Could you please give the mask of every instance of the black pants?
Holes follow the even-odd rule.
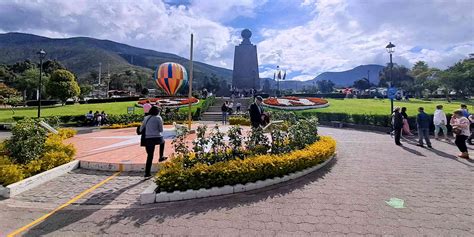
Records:
[[[466,152],[468,151],[466,143],[467,136],[463,135],[456,135],[455,142],[455,143],[460,151],[462,152]]]
[[[148,145],[144,148],[146,148],[147,156],[146,166],[145,169],[145,174],[147,174],[147,175],[151,173],[151,169],[152,163],[154,157],[155,145]],[[163,143],[159,145],[160,147],[160,155],[159,157],[160,161],[163,157],[165,145],[165,143]]]
[[[395,135],[395,144],[399,145],[401,144],[400,140],[402,131],[403,128],[396,128],[394,129]]]

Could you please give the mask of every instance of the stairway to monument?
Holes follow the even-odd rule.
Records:
[[[207,111],[203,113],[201,117],[201,121],[221,121],[222,119],[222,115],[221,108],[222,104],[226,101],[233,101],[228,97],[216,97],[216,100],[213,106],[210,106]],[[248,109],[251,103],[251,98],[249,97],[245,97],[243,98],[236,98],[233,100],[234,106],[234,110],[235,112],[236,105],[239,101],[241,104],[241,111],[246,112]]]

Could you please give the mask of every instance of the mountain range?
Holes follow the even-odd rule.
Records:
[[[146,72],[151,74],[158,64],[171,61],[179,63],[187,68],[189,64],[189,60],[174,54],[167,53],[135,47],[113,41],[84,37],[63,38],[59,39],[40,36],[31,34],[19,33],[6,33],[0,35],[0,63],[7,64],[12,64],[26,59],[37,60],[36,52],[40,49],[44,49],[47,53],[46,59],[54,59],[59,61],[76,74],[80,79],[87,76],[92,71],[98,71],[100,62],[102,65],[102,72],[122,72],[131,69]],[[281,82],[281,88],[300,88],[304,86],[310,86],[320,80],[331,80],[338,86],[348,86],[352,85],[354,81],[368,76],[372,83],[377,84],[379,72],[384,68],[380,65],[361,65],[350,70],[339,72],[325,72],[308,81],[295,81],[289,80]],[[214,66],[200,62],[194,62],[194,72],[195,78],[206,76],[216,75],[220,79],[230,84],[232,77],[232,70],[227,69]],[[273,82],[270,84],[277,84]]]
[[[180,63],[187,68],[189,65],[189,60],[177,55],[139,48],[116,42],[85,37],[64,38],[60,39],[49,38],[30,34],[18,33],[7,33],[5,34],[0,34],[0,63],[11,64],[27,59],[38,60],[36,53],[39,49],[44,49],[47,53],[46,59],[54,59],[59,61],[76,74],[80,78],[85,76],[92,70],[98,71],[100,62],[102,65],[102,73],[109,69],[112,72],[121,72],[129,69],[133,69],[152,73],[156,66],[168,61]],[[199,62],[194,62],[194,74],[197,78],[202,75],[209,75],[214,74],[225,81],[230,82],[232,77],[232,70],[222,68]]]

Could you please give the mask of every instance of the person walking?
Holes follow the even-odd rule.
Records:
[[[221,107],[222,117],[222,124],[224,124],[225,125],[227,121],[228,113],[228,101],[226,101],[226,103],[225,101]]]
[[[236,113],[239,114],[240,114],[241,110],[241,105],[240,101],[236,103]]]
[[[149,111],[149,115],[145,117],[139,129],[140,133],[142,136],[141,142],[141,146],[145,147],[147,154],[147,158],[145,170],[145,176],[146,178],[151,176],[151,170],[152,162],[154,158],[155,146],[160,144],[159,158],[159,162],[165,161],[164,154],[165,142],[162,135],[163,129],[163,120],[159,114],[159,110],[156,106],[152,106]]]
[[[147,116],[149,112],[149,111],[152,107],[152,106],[149,100],[148,99],[145,103],[145,104],[142,105],[143,109],[145,116]]]
[[[407,112],[406,114],[407,109],[406,107],[402,107],[401,110],[401,114],[403,117],[403,131],[406,135],[411,136],[415,135],[411,133],[410,127],[408,121],[408,117]]]
[[[460,107],[463,113],[463,116],[467,118],[469,118],[470,115],[466,104],[461,104]]]
[[[434,135],[435,133],[435,139],[437,140],[439,139],[439,135],[440,129],[442,130],[444,137],[444,138],[446,141],[450,141],[447,135],[447,126],[446,128],[447,123],[447,119],[445,114],[443,110],[443,106],[441,105],[437,105],[434,114],[433,121],[435,128]]]
[[[400,141],[402,131],[403,127],[403,117],[401,113],[400,112],[400,107],[395,107],[392,116],[392,125],[394,130],[395,138],[395,144],[399,146],[401,146],[402,145]]]
[[[467,142],[469,145],[473,145],[472,140],[473,138],[474,140],[474,128],[473,130],[474,122],[474,115],[471,114],[469,117],[470,123],[471,121],[470,127],[471,133],[469,137],[467,138]]]
[[[429,133],[430,121],[431,121],[430,116],[425,113],[423,107],[420,107],[418,110],[419,113],[416,120],[417,124],[419,139],[417,146],[424,147],[423,140],[424,138],[426,142],[426,143],[429,148],[432,148],[431,142],[429,137]]]
[[[250,118],[252,127],[256,128],[262,125],[262,117],[264,114],[264,110],[262,105],[263,99],[260,95],[255,98],[255,102],[251,104],[250,109]]]
[[[455,143],[461,153],[457,156],[461,158],[469,159],[468,148],[467,150],[466,140],[467,138],[470,134],[469,125],[470,127],[470,122],[464,115],[463,111],[460,109],[453,112],[453,116],[451,117],[450,124],[453,128],[453,133],[455,136]]]

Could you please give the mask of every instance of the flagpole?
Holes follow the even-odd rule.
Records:
[[[188,116],[188,129],[191,130],[192,118],[192,105],[191,101],[192,95],[192,88],[193,70],[193,34],[191,34],[190,52],[190,56],[189,77],[189,86],[188,99],[189,103]]]

